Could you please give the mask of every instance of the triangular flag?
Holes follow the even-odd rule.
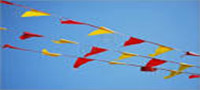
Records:
[[[79,44],[76,42],[64,39],[59,39],[61,40],[53,40],[51,41],[57,44],[64,44],[68,43],[75,44]]]
[[[5,44],[2,48],[8,48],[20,50],[27,51],[29,50],[26,49],[15,47],[9,44]]]
[[[125,65],[127,63],[118,62],[114,61],[110,61],[109,64],[118,65]]]
[[[81,22],[80,22],[72,20],[67,20],[63,21],[65,20],[60,20],[61,24],[86,24]]]
[[[6,1],[0,0],[0,3],[2,3],[10,5],[15,5],[13,3]]]
[[[164,77],[164,79],[168,79],[180,74],[182,73],[177,71],[171,70],[170,73],[170,75]]]
[[[0,27],[0,30],[8,30],[6,28]]]
[[[76,68],[78,68],[84,64],[86,64],[88,62],[93,61],[93,59],[82,58],[78,58],[75,63],[73,67]]]
[[[91,51],[83,56],[86,57],[96,54],[101,53],[107,51],[107,49],[96,47],[92,47]]]
[[[62,55],[61,54],[55,53],[51,53],[49,52],[45,49],[43,49],[42,52],[42,54],[53,57],[57,57]]]
[[[50,16],[50,14],[48,13],[43,12],[35,10],[29,10],[31,11],[27,11],[20,16],[23,17],[30,17],[43,16]]]
[[[189,51],[185,53],[185,55],[196,56],[200,56],[200,55],[192,52],[190,52]]]
[[[124,47],[127,46],[138,44],[145,42],[145,41],[137,38],[131,37],[130,36],[129,40],[125,41],[124,46],[123,44]]]
[[[181,74],[182,71],[190,67],[193,67],[193,65],[186,64],[184,63],[180,63],[180,67],[179,67],[178,71],[173,71],[175,70],[169,71],[172,73],[169,75],[164,77],[164,79],[167,79],[175,76]]]
[[[130,53],[124,52],[122,52],[121,56],[117,59],[114,60],[120,60],[132,57],[136,56],[138,55]]]
[[[19,38],[22,40],[23,40],[34,37],[43,37],[43,35],[36,34],[28,32],[24,32],[23,35],[22,34]]]
[[[196,78],[200,78],[200,75],[190,75],[189,78],[190,79]]]
[[[149,56],[154,57],[161,54],[168,52],[174,49],[172,48],[163,46],[159,46],[156,50],[154,54],[149,54]]]
[[[166,61],[164,60],[156,59],[154,58],[152,59],[147,63],[145,67],[153,67],[166,63]]]
[[[186,69],[194,66],[192,65],[187,64],[183,63],[180,63],[180,67],[179,67],[178,71],[181,72]]]
[[[88,34],[88,36],[98,35],[103,34],[111,34],[115,32],[104,27],[100,27],[100,28]]]
[[[141,67],[141,71],[148,72],[153,72],[157,71],[157,69],[152,67],[148,67],[144,66],[146,67]]]

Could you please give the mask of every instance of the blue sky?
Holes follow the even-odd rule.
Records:
[[[95,24],[93,25],[104,26],[113,30],[137,37],[143,39],[156,42],[176,48],[192,51],[199,53],[199,3],[195,1],[176,2],[176,1],[163,2],[153,1],[146,2],[142,1],[116,1],[118,2],[110,1],[50,1],[17,1],[13,2],[16,3],[27,6],[50,13],[54,13],[58,15],[68,17],[80,21]],[[139,68],[125,66],[109,65],[105,63],[97,62],[91,62],[77,70],[73,69],[73,64],[76,59],[72,58],[60,57],[54,58],[35,53],[12,50],[2,50],[2,83],[1,87],[5,89],[182,89],[199,90],[199,79],[195,79],[189,80],[187,74],[183,74],[167,80],[162,78],[170,73],[165,71],[160,71],[152,73],[144,72],[140,72]],[[87,34],[96,29],[87,26],[69,25],[61,25],[59,22],[59,18],[51,17],[43,17],[21,18],[21,14],[28,10],[18,7],[6,5],[1,5],[2,12],[2,26],[12,30],[21,32],[26,31],[39,34],[50,37],[53,39],[58,39],[63,38],[76,41],[82,43],[81,45],[69,45],[65,44],[61,45],[56,45],[49,40],[44,38],[34,38],[24,41],[17,39],[22,33],[2,32],[1,37],[2,40],[1,45],[8,43],[20,47],[38,50],[45,48],[52,52],[59,53],[81,56],[90,51],[90,47],[87,45],[92,45],[124,51],[147,55],[153,52],[157,47],[157,46],[145,43],[143,44],[121,48],[119,47],[129,38],[116,35],[101,35],[88,37]],[[184,62],[196,65],[199,65],[199,58],[195,57],[190,57],[180,58],[181,52],[172,51],[165,54],[158,56],[158,58],[173,60],[179,62]],[[109,51],[104,53],[93,56],[91,58],[103,59],[110,60],[115,59],[120,55],[117,53]],[[143,65],[149,60],[143,58],[136,57],[128,59],[122,61],[124,62]],[[168,63],[158,67],[162,67],[176,70],[179,66]],[[185,71],[200,73],[198,68],[190,68]]]

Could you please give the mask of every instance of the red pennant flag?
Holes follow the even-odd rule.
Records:
[[[6,44],[1,48],[8,48],[20,50],[29,51],[26,49],[24,49],[12,46],[13,45]]]
[[[129,40],[128,40],[124,43],[124,47],[127,46],[131,45],[138,44],[145,42],[144,40],[139,39],[132,37],[130,37]]]
[[[150,72],[154,72],[158,70],[156,68],[148,67],[144,66],[146,67],[141,67],[141,71]]]
[[[74,66],[74,68],[78,68],[82,65],[87,63],[88,62],[93,61],[93,59],[82,58],[78,58],[75,63]]]
[[[190,75],[189,78],[190,79],[196,78],[200,78],[200,75]]]
[[[0,0],[0,3],[2,3],[10,5],[15,5],[13,3],[6,1]]]
[[[185,52],[187,53],[184,55],[196,56],[200,56],[200,55],[192,52],[187,51],[189,52]]]
[[[107,51],[107,49],[105,49],[97,47],[92,47],[92,50],[88,53],[83,56],[86,57],[96,54]]]
[[[166,61],[164,60],[156,59],[154,58],[152,59],[147,63],[145,67],[153,67],[166,63]]]
[[[22,34],[19,38],[22,40],[23,40],[34,37],[42,37],[44,36],[40,35],[28,32],[24,32],[23,35]]]
[[[65,20],[60,20],[61,24],[86,24],[81,22],[80,22],[72,20],[68,20],[64,21]]]

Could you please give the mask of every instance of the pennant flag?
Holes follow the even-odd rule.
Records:
[[[13,3],[6,1],[0,0],[0,3],[2,3],[10,5],[15,5]]]
[[[111,34],[115,32],[104,27],[100,27],[99,29],[92,32],[87,35],[90,36],[103,34]]]
[[[6,28],[0,27],[0,30],[8,30]]]
[[[51,41],[57,44],[64,44],[68,43],[75,44],[79,44],[76,42],[64,39],[60,39],[60,40],[55,41],[57,40],[53,40]]]
[[[92,47],[92,50],[88,53],[83,56],[86,57],[96,54],[101,53],[107,51],[107,49],[96,47]]]
[[[173,50],[172,48],[163,46],[159,46],[155,52],[154,54],[149,54],[149,56],[154,57],[156,56],[167,52]]]
[[[196,78],[200,78],[200,75],[190,75],[189,78],[190,79]]]
[[[27,51],[29,50],[25,49],[24,49],[12,46],[13,45],[6,44],[1,48],[8,48],[20,50]]]
[[[110,60],[109,64],[117,65],[115,64],[121,65],[125,65],[126,63],[119,62],[111,61]]]
[[[34,37],[43,37],[43,35],[36,34],[28,32],[24,32],[23,35],[22,34],[19,38],[22,40],[23,40]]]
[[[141,71],[148,72],[154,72],[158,70],[156,68],[148,67],[144,66],[146,67],[141,67]]]
[[[187,64],[183,63],[180,63],[180,67],[179,67],[178,71],[181,72],[186,69],[194,66],[192,65]]]
[[[182,71],[190,67],[193,67],[193,65],[186,64],[184,63],[180,63],[180,67],[179,67],[178,71],[173,71],[175,70],[169,71],[171,72],[170,75],[164,77],[164,79],[167,79],[175,76],[181,74]]]
[[[80,22],[72,20],[68,20],[64,21],[65,20],[60,20],[61,24],[86,24],[81,22]]]
[[[200,55],[192,52],[190,52],[189,51],[185,53],[185,55],[196,56],[200,56]]]
[[[52,57],[56,57],[61,56],[61,54],[55,53],[51,53],[49,52],[45,49],[43,49],[42,52],[43,55],[51,56]]]
[[[145,67],[153,67],[166,63],[167,61],[153,58],[154,59],[152,59],[147,63]]]
[[[21,17],[31,17],[44,16],[50,16],[50,14],[48,13],[43,12],[35,10],[31,9],[33,10],[27,11],[24,13],[23,13]]]
[[[122,52],[122,55],[117,59],[114,60],[120,60],[132,57],[136,56],[138,55],[130,53],[124,52]]]
[[[78,68],[84,64],[88,63],[89,62],[94,60],[92,59],[82,58],[78,58],[75,63],[73,67],[76,68]]]
[[[170,73],[170,75],[164,77],[164,79],[168,79],[180,74],[182,73],[177,71],[171,70]]]
[[[123,44],[124,47],[127,46],[138,44],[145,42],[145,41],[137,38],[131,37],[130,36],[129,40],[125,41],[124,46]]]

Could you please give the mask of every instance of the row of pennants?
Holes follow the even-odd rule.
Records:
[[[193,74],[188,77],[191,78],[199,78],[200,76],[200,74],[191,73],[187,72],[183,72],[183,70],[184,70],[191,67],[195,67],[200,68],[200,67],[184,63],[180,63],[171,61],[163,60],[154,58],[154,57],[170,51],[174,50],[181,51],[173,48],[169,47],[156,43],[148,41],[133,37],[129,36],[129,38],[128,40],[124,42],[123,46],[125,47],[127,46],[139,44],[147,42],[148,43],[154,44],[159,46],[155,51],[155,53],[151,54],[149,54],[150,57],[141,55],[124,52],[120,52],[121,54],[121,56],[113,61],[109,61],[110,64],[124,65],[128,65],[128,64],[120,62],[117,62],[117,60],[120,60],[136,56],[146,57],[151,59],[145,66],[141,66],[141,71],[152,72],[158,71],[156,70],[159,69],[154,67],[160,65],[161,65],[167,62],[175,63],[180,65],[179,69],[177,71],[173,70],[160,69],[163,70],[170,71],[170,75],[169,75],[163,78],[167,79],[173,77],[182,73],[186,73]],[[116,32],[102,26],[103,27],[99,27],[91,24],[80,22],[73,20],[70,19],[64,20],[63,16],[60,20],[60,23],[63,24],[68,24],[85,25],[93,27],[98,29],[88,34],[88,36],[91,36],[103,34],[118,34],[118,32]],[[100,53],[102,53],[109,50],[107,49],[94,46],[89,53],[85,54],[84,57],[78,57],[78,58],[74,65],[74,68],[77,68],[84,64],[85,64],[88,62],[96,60],[97,59],[90,59],[87,57]],[[20,5],[6,1],[1,0],[0,3],[1,3],[9,5],[13,5],[21,7],[28,9],[30,9],[30,11],[27,11],[20,16],[22,17],[26,17],[45,16],[51,16],[51,14],[36,10],[32,8],[25,6]],[[20,39],[23,40],[34,37],[45,37],[42,35],[36,34],[28,32],[24,32],[23,35],[20,36]],[[61,40],[53,40],[54,43],[61,44],[68,43],[75,44],[79,44],[76,42],[64,39],[59,39]],[[41,52],[42,54],[53,57],[57,57],[63,55],[61,54],[55,53],[51,53],[49,52],[45,49],[44,48]],[[21,50],[26,51],[35,51],[33,50],[25,49],[16,47],[8,44],[6,44],[2,47],[4,48],[8,48]],[[200,55],[189,51],[184,51],[182,49],[181,52],[184,52],[184,55],[195,56],[199,57]],[[1,27],[0,26],[0,30],[8,30],[8,29]]]
[[[117,61],[121,60],[137,56],[146,58],[150,58],[150,60],[145,66],[141,66],[141,71],[148,72],[154,72],[158,70],[156,67],[155,69],[155,67],[163,64],[168,62],[171,63],[179,64],[180,66],[178,70],[177,71],[171,70],[170,69],[171,74],[163,78],[167,79],[185,72],[182,72],[186,69],[192,67],[200,68],[200,66],[197,66],[189,64],[177,62],[166,60],[164,60],[156,58],[145,56],[140,55],[127,52],[117,51],[115,52],[119,52],[121,54],[118,58],[108,62],[109,64],[128,65],[125,63],[119,62]],[[77,68],[88,62],[95,60],[96,59],[88,59],[88,57],[94,55],[108,51],[113,51],[108,49],[95,46],[93,46],[90,52],[85,54],[84,57],[82,57],[78,58],[75,64],[74,63],[74,68]],[[23,33],[20,37],[19,35],[19,39],[24,40],[29,39],[35,37],[46,37],[43,35],[27,32],[23,32]],[[73,41],[64,39],[61,39],[57,40],[52,40],[53,43],[60,44],[78,44],[80,43]],[[44,49],[41,51],[43,55],[45,55],[53,57],[58,57],[63,55],[64,54],[55,53],[51,53],[45,49]],[[7,44],[6,44],[2,47],[4,48],[8,48],[20,50],[25,51],[29,51],[40,52],[38,51],[26,49],[21,48],[17,47]],[[190,75],[189,78],[199,78],[200,76],[199,74],[193,74],[195,75]],[[1,26],[0,30],[7,30],[9,29],[3,28]]]
[[[197,56],[200,57],[200,54],[197,54],[190,51],[185,51],[170,47],[168,47],[164,45],[159,44],[154,42],[148,41],[141,39],[133,37],[129,37],[129,38],[123,45],[124,47],[128,46],[133,45],[144,43],[149,43],[153,44],[158,45],[158,47],[154,54],[149,54],[149,56],[154,57],[159,55],[170,51],[175,50],[179,51],[184,52],[185,55],[193,56]],[[88,36],[91,36],[103,34],[118,34],[118,32],[116,32],[102,26],[101,27],[86,23],[80,22],[73,20],[70,19],[66,20],[60,19],[60,23],[63,24],[70,24],[83,25],[87,25],[95,28],[99,28],[98,29],[88,34]],[[10,5],[14,5],[29,9],[31,10],[29,11],[27,11],[20,16],[22,17],[28,17],[45,16],[51,16],[51,14],[36,10],[29,7],[24,6],[13,3],[6,1],[0,0],[0,3],[2,3]]]

